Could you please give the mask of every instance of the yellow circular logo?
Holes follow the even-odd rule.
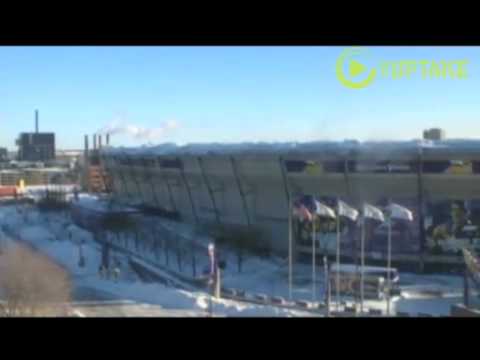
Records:
[[[362,64],[355,60],[350,58],[358,55],[363,52],[364,49],[359,47],[351,47],[353,48],[348,48],[343,51],[338,58],[336,64],[336,75],[341,84],[346,87],[354,89],[358,89],[366,87],[371,83],[372,83],[376,76],[376,70],[375,68],[371,70],[367,78],[363,80],[357,82],[350,80],[345,76],[344,69],[344,65],[346,61],[349,61],[348,66],[348,74],[350,79],[352,79],[358,76],[366,71],[366,67]]]

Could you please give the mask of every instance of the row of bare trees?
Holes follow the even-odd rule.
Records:
[[[162,262],[169,268],[174,262],[179,272],[185,271],[188,262],[191,266],[192,277],[196,277],[198,273],[197,264],[198,263],[197,254],[199,250],[198,246],[193,239],[183,238],[173,231],[154,223],[136,219],[135,217],[112,213],[104,218],[100,226],[101,234],[97,235],[107,241],[112,241],[119,246],[129,249],[133,247],[137,253],[152,253],[156,261]]]
[[[253,227],[246,227],[242,226],[234,227],[231,225],[216,225],[208,230],[215,239],[217,246],[227,248],[231,250],[236,254],[237,262],[237,269],[240,274],[242,271],[246,255],[254,255],[264,257],[270,255],[270,248],[264,233],[259,228]]]
[[[175,232],[157,224],[138,220],[130,216],[111,214],[105,218],[101,225],[102,231],[112,234],[117,244],[123,247],[130,248],[129,239],[133,239],[135,251],[139,253],[147,251],[152,253],[158,262],[163,252],[164,264],[169,267],[173,256],[179,272],[184,272],[186,262],[190,262],[193,278],[198,274],[197,265],[198,261],[197,256],[201,246],[195,241],[204,234],[214,236],[216,245],[236,252],[237,264],[238,273],[242,271],[246,255],[269,256],[269,245],[262,231],[254,227],[237,227],[217,225],[197,228],[192,238],[183,238]]]

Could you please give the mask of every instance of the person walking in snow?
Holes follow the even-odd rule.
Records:
[[[120,274],[120,270],[118,266],[118,265],[114,267],[113,272],[114,281],[117,282],[118,282]]]

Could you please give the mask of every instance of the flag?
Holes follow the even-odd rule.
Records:
[[[344,202],[340,200],[339,199],[337,206],[337,212],[339,216],[342,216],[348,218],[353,221],[356,221],[358,217],[359,213],[357,210],[351,207]]]
[[[319,216],[326,217],[331,219],[335,219],[336,217],[334,210],[327,206],[315,200],[316,210],[315,208],[315,213]]]
[[[383,212],[379,209],[369,204],[364,204],[363,211],[363,217],[373,219],[382,222],[386,221],[385,220]]]
[[[305,196],[301,197],[299,201],[304,204],[304,205],[308,210],[311,214],[315,214],[319,216],[322,216],[330,218],[335,218],[335,213],[332,209],[316,200],[314,196],[310,195],[303,195]]]
[[[308,210],[311,213],[316,213],[317,206],[315,198],[311,195],[303,195],[299,200],[299,202],[303,204]]]
[[[309,210],[302,202],[298,200],[294,202],[293,207],[293,214],[298,217],[302,218],[303,220],[312,221],[313,216]]]
[[[311,195],[304,195],[299,199],[294,202],[294,214],[300,217],[309,221],[312,221],[314,215],[330,218],[335,218],[335,212],[329,207],[323,204],[318,201]]]
[[[390,215],[391,220],[392,219],[396,219],[409,221],[413,221],[413,213],[409,210],[406,208],[394,203],[392,203],[386,207],[386,209]]]

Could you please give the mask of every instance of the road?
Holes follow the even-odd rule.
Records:
[[[73,289],[72,296],[72,300],[71,308],[74,315],[81,317],[204,317],[208,314],[204,312],[192,310],[175,310],[162,308],[161,306],[152,304],[140,303],[129,300],[119,298],[102,290],[83,286],[77,286]]]

